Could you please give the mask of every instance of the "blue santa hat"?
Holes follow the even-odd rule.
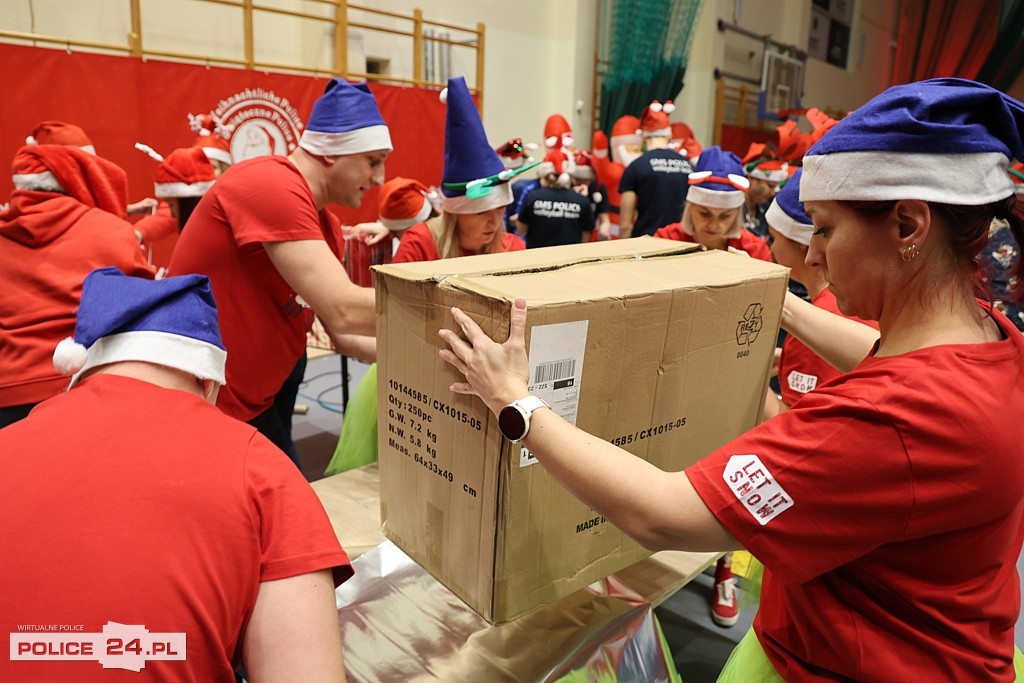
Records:
[[[749,183],[740,160],[736,154],[723,150],[718,145],[703,149],[698,159],[695,170],[688,177],[689,187],[687,192],[686,201],[703,206],[722,209],[740,208],[745,203],[745,193],[749,187]]]
[[[171,277],[155,281],[125,275],[114,266],[93,270],[84,280],[74,337],[61,340],[54,353],[53,364],[61,374],[72,375],[71,386],[90,368],[121,361],[140,361],[163,365],[224,384],[226,351],[221,340],[216,309],[208,277],[196,274]]]
[[[393,149],[388,128],[379,110],[375,99],[366,83],[353,84],[341,78],[333,78],[327,84],[323,95],[315,102],[310,116],[299,142],[299,147],[314,155],[329,156],[355,154],[372,151]]]
[[[767,222],[771,228],[793,241],[806,245],[810,245],[810,240],[814,227],[810,218],[806,215],[803,203],[799,201],[799,191],[803,168],[798,168],[794,174],[785,183],[774,198],[765,215]]]
[[[477,110],[464,78],[460,77],[448,78],[448,86],[441,94],[441,100],[447,104],[444,144],[444,165],[442,183],[442,204],[445,212],[456,214],[478,213],[509,205],[513,199],[509,179],[538,164],[534,163],[509,170],[489,143]]]
[[[987,85],[963,79],[940,78],[891,87],[837,123],[806,153],[800,199],[805,202],[816,200],[888,200],[909,199],[975,206],[998,201],[1014,193],[1007,169],[1012,158],[1024,158],[1020,128],[1024,127],[1024,104]]]

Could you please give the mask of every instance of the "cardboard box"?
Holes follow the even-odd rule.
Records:
[[[788,276],[787,268],[720,251],[701,251],[693,244],[645,237],[633,239],[376,268],[381,516],[385,535],[490,622],[506,622],[637,562],[650,554],[565,490],[525,449],[503,440],[494,417],[477,397],[455,395],[448,387],[459,377],[438,355],[441,327],[455,329],[449,308],[460,306],[496,341],[508,338],[511,301],[525,295],[528,305],[527,349],[530,355],[531,389],[571,422],[667,470],[680,470],[757,423],[761,415]]]

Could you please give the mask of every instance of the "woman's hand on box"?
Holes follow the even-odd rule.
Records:
[[[528,363],[525,345],[525,333],[527,309],[525,298],[517,297],[511,310],[509,339],[503,344],[498,344],[489,338],[473,320],[460,309],[452,308],[452,314],[465,339],[454,331],[443,329],[438,333],[451,348],[439,350],[441,357],[454,367],[465,377],[467,381],[453,384],[450,388],[457,393],[478,395],[495,414],[511,402],[527,396]]]

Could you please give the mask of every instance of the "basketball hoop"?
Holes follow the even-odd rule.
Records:
[[[803,89],[804,69],[805,65],[803,61],[786,56],[767,47],[764,52],[761,85],[758,104],[758,116],[762,118],[772,118],[780,120],[799,115],[807,111],[799,105]]]

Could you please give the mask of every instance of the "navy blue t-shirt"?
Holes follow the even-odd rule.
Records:
[[[511,219],[511,216],[516,215],[521,208],[522,200],[526,193],[539,186],[539,181],[535,178],[524,178],[512,182],[511,187],[513,196],[513,200],[506,208],[503,215],[506,229],[506,231],[514,234],[517,232],[515,224]]]
[[[528,192],[524,197],[518,219],[528,226],[526,241],[528,248],[533,248],[569,244],[579,244],[583,239],[583,233],[593,231],[595,222],[589,199],[569,188],[547,187],[539,187]]]
[[[637,196],[637,217],[632,230],[632,236],[651,235],[659,228],[672,223],[680,223],[688,189],[688,176],[694,169],[686,157],[670,149],[663,148],[648,151],[629,165],[624,171],[620,181],[619,192],[633,191]]]

